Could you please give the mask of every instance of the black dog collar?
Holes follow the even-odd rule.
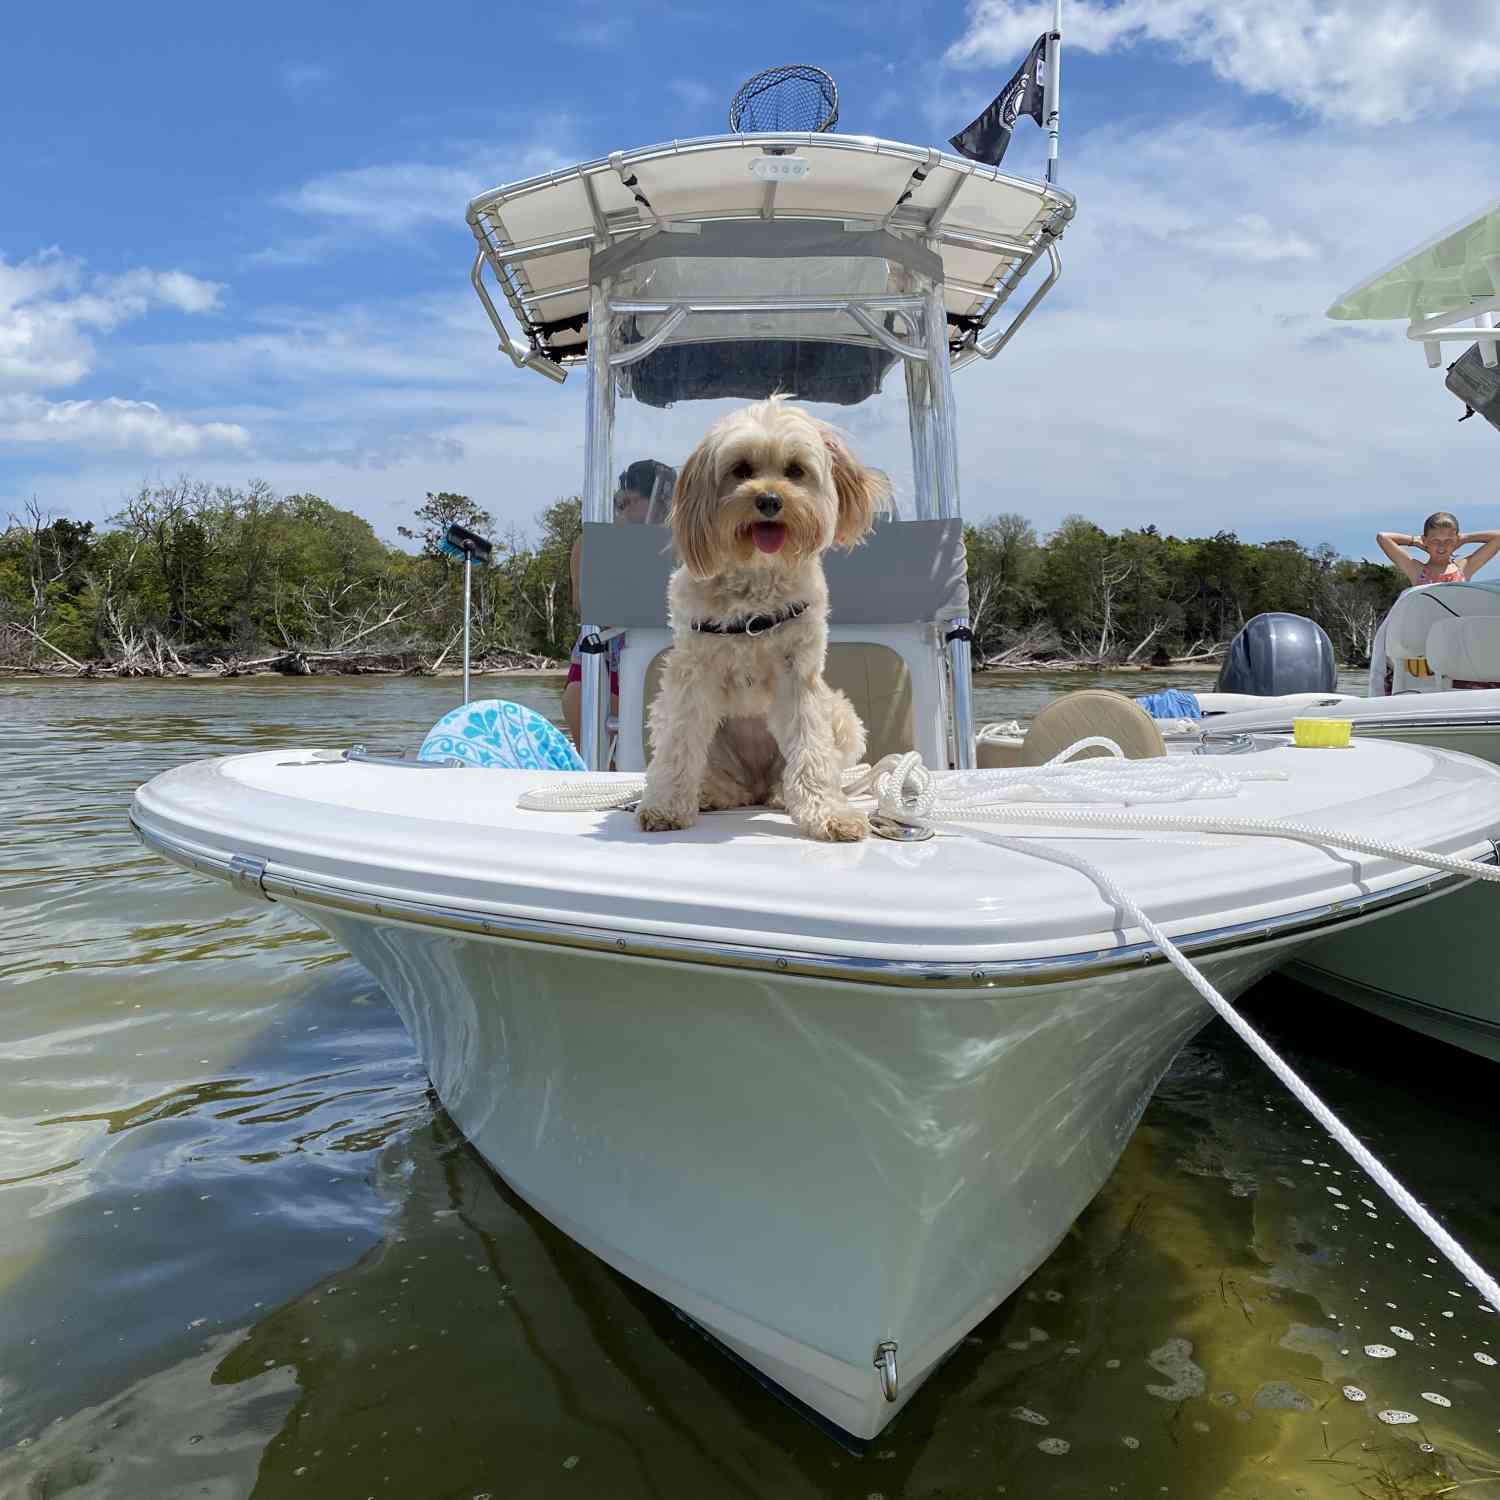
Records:
[[[809,604],[805,601],[786,606],[774,614],[764,614],[734,621],[698,620],[692,621],[690,627],[693,631],[707,634],[756,636],[799,617],[807,610]]]

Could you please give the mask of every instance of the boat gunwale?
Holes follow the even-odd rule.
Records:
[[[1284,720],[1254,724],[1239,722],[1265,711],[1252,708],[1217,711],[1204,717],[1201,723],[1204,735],[1209,738],[1239,734],[1291,735],[1293,718],[1348,718],[1355,732],[1392,729],[1428,730],[1500,728],[1500,711],[1494,705],[1467,710],[1457,708],[1429,713],[1417,711],[1385,714],[1375,713],[1351,713],[1349,701],[1324,708],[1309,704]],[[1391,701],[1383,699],[1355,698],[1354,703]]]
[[[391,923],[449,931],[476,938],[570,948],[574,950],[848,983],[928,990],[981,990],[1067,983],[1169,962],[1150,939],[1057,956],[959,962],[936,962],[814,954],[675,935],[632,935],[580,924],[477,911],[395,897],[377,897],[275,869],[269,862],[258,862],[251,885],[266,902],[286,901]],[[1298,938],[1432,898],[1472,882],[1462,875],[1436,871],[1363,896],[1330,901],[1278,916],[1222,925],[1172,937],[1179,950],[1199,956],[1214,956]],[[132,808],[129,817],[132,830],[146,847],[191,870],[246,888],[244,857],[221,853],[145,826]],[[1478,862],[1500,864],[1500,846],[1489,840],[1489,851]]]

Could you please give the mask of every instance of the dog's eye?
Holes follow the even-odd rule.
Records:
[[[750,478],[753,472],[752,465],[747,461],[742,459],[735,464],[730,471],[732,476],[738,480],[744,480]]]
[[[799,480],[804,476],[804,468],[799,462],[793,461],[786,466],[785,474],[788,479]]]

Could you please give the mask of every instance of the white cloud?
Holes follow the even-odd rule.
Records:
[[[309,179],[280,200],[282,206],[311,217],[332,221],[378,234],[401,235],[435,224],[459,224],[470,199],[502,182],[519,180],[567,164],[572,158],[556,145],[530,142],[507,150],[471,146],[455,148],[446,160],[381,163],[327,173]],[[566,121],[543,122],[541,134],[557,141],[565,138],[569,127]],[[263,260],[281,253],[275,249],[259,252]]]
[[[1184,247],[1222,258],[1259,264],[1313,258],[1317,252],[1313,242],[1294,230],[1275,226],[1262,212],[1240,213],[1226,222],[1202,224],[1182,231],[1176,238]]]
[[[965,510],[974,516],[1019,509],[1045,529],[1077,510],[1111,527],[1149,523],[1194,536],[1226,528],[1253,539],[1284,535],[1369,552],[1378,525],[1413,525],[1443,503],[1463,514],[1493,492],[1494,433],[1455,425],[1461,410],[1398,324],[1334,325],[1322,314],[1346,287],[1494,193],[1482,134],[1453,129],[1443,161],[1431,160],[1426,140],[1382,134],[1360,140],[1290,127],[1235,130],[1216,123],[1182,121],[1123,133],[1116,124],[1078,139],[1065,184],[1078,193],[1079,215],[1062,239],[1063,279],[1003,356],[958,375]]]
[[[179,271],[134,270],[115,276],[87,276],[84,263],[53,247],[12,265],[0,256],[0,389],[51,388],[75,384],[93,368],[96,350],[89,333],[106,333],[161,306],[196,315],[218,309],[223,287]]]
[[[672,79],[668,85],[671,92],[689,110],[702,111],[720,99],[720,94],[701,81],[686,78]]]
[[[223,284],[209,282],[180,271],[157,271],[138,269],[110,279],[102,285],[127,316],[138,316],[154,303],[164,305],[189,314],[197,314],[220,310]]]
[[[470,169],[416,162],[386,164],[333,172],[308,180],[283,200],[284,205],[311,216],[340,219],[377,232],[401,233],[436,221],[459,221],[469,200],[485,189],[480,177]]]
[[[168,415],[153,403],[115,398],[53,402],[32,394],[0,395],[0,447],[16,445],[65,446],[90,450],[131,450],[157,457],[185,457],[211,450],[244,448],[250,440],[246,429],[236,424],[213,421],[199,423]]]
[[[1113,0],[1071,0],[1064,17],[1064,45],[1102,54],[1143,41],[1171,47],[1183,60],[1208,64],[1218,76],[1254,93],[1277,95],[1299,108],[1332,120],[1375,126],[1446,111],[1472,98],[1484,99],[1500,80],[1500,6],[1493,0]],[[1040,32],[1050,29],[1052,6],[1035,0],[973,0],[965,35],[948,50],[950,63],[1014,66]]]

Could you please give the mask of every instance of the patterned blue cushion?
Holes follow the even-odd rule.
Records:
[[[419,750],[419,759],[457,758],[474,765],[516,769],[584,770],[584,764],[566,736],[537,711],[507,700],[481,700],[458,707],[442,717],[429,731]]]

